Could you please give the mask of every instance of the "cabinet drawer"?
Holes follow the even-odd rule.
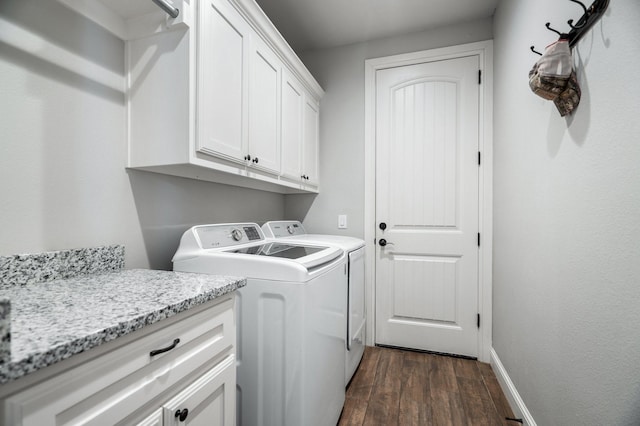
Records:
[[[178,318],[170,324],[88,362],[45,381],[5,400],[5,420],[9,424],[35,425],[40,426],[50,425],[81,424],[112,425],[134,412],[148,402],[169,390],[179,390],[184,378],[203,366],[228,353],[234,353],[235,339],[234,297],[230,295],[221,299],[212,306],[197,313]],[[181,339],[173,349],[151,356],[152,351],[172,346],[176,339]]]

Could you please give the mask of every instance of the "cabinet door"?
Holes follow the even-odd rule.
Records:
[[[225,0],[205,0],[200,3],[199,18],[197,94],[197,128],[196,149],[200,152],[225,158],[232,161],[243,162],[247,144],[248,88],[249,57],[250,41],[252,30],[239,13]]]
[[[249,121],[249,147],[248,152],[251,157],[250,165],[256,168],[263,169],[276,174],[280,173],[280,132],[279,128],[280,110],[280,75],[282,66],[279,59],[259,36],[255,35],[252,39],[250,63],[251,67],[251,75],[249,88],[250,98]]]
[[[235,359],[234,355],[229,356],[190,385],[163,406],[165,426],[191,425],[214,426],[235,426],[235,403],[236,381]]]
[[[281,131],[281,142],[282,156],[281,175],[288,178],[297,180],[301,179],[302,133],[303,91],[298,81],[285,70],[283,70],[282,77],[282,108]]]
[[[307,176],[306,183],[317,185],[319,180],[318,177],[318,159],[319,137],[319,107],[317,102],[310,97],[306,97],[304,105],[303,156],[303,174]]]

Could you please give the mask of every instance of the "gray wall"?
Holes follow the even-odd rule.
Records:
[[[640,3],[636,0],[613,0],[604,18],[589,32],[574,51],[583,98],[575,114],[568,118],[561,118],[551,103],[536,96],[529,90],[527,73],[537,58],[528,49],[534,43],[540,51],[555,38],[543,25],[549,21],[564,29],[568,18],[576,19],[582,14],[578,5],[554,0],[502,1],[494,18],[495,52],[494,296],[493,341],[495,350],[538,425],[638,425],[640,421],[640,229],[640,102],[640,82],[635,76],[640,65]]]
[[[89,21],[53,1],[31,0],[1,0],[0,18],[8,23],[0,33],[0,224],[0,255],[124,243],[126,250],[126,267],[172,268],[170,261],[183,231],[193,224],[234,221],[264,221],[284,218],[284,196],[276,194],[143,172],[125,170],[126,156],[124,95],[119,87],[124,87],[124,43]]]
[[[349,235],[362,238],[364,233],[364,61],[368,59],[484,40],[492,38],[492,19],[485,19],[422,32],[334,48],[301,53],[301,58],[326,92],[321,104],[320,135],[320,164],[321,190],[319,195],[286,195],[285,213],[288,217],[302,220],[308,230],[320,233]],[[348,214],[348,230],[337,229],[338,214]]]

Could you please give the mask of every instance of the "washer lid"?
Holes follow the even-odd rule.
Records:
[[[226,250],[221,250],[221,252],[254,256],[263,256],[274,259],[277,258],[293,260],[308,269],[327,263],[341,256],[343,251],[335,247],[313,246],[297,244],[272,242],[263,244],[239,247]]]
[[[268,243],[255,246],[246,247],[239,249],[233,250],[234,253],[238,253],[258,255],[287,258],[290,259],[296,259],[317,253],[329,247],[321,247],[296,245],[277,243]]]

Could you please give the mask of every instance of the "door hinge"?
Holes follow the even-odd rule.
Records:
[[[477,242],[479,248],[480,246],[480,241],[481,241],[480,237],[480,233],[478,233],[477,236]]]
[[[478,151],[478,164],[480,167],[481,163],[481,153],[482,152]]]
[[[480,328],[480,315],[478,312],[477,317],[477,328]]]
[[[481,84],[482,80],[482,70],[478,70],[478,84]]]

